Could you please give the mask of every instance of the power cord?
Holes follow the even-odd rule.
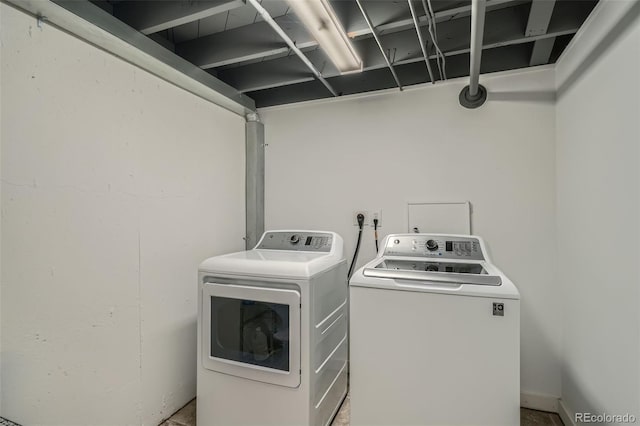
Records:
[[[374,229],[374,234],[375,242],[376,254],[379,250],[378,243],[378,234],[377,230],[378,224],[378,219],[376,218],[373,219]]]
[[[358,237],[356,247],[348,273],[348,279],[350,279],[353,273],[353,270],[355,266],[357,259],[360,247],[364,223],[364,219],[365,219],[364,215],[360,213],[356,216],[359,229]]]

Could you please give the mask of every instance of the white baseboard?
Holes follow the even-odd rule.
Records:
[[[559,412],[559,403],[558,405],[559,398],[555,396],[549,395],[532,393],[522,392],[520,402],[521,407],[526,408],[542,411],[557,413]]]
[[[574,421],[575,417],[575,413],[567,405],[561,398],[559,401],[559,409],[558,413],[565,426],[577,426],[576,422]]]

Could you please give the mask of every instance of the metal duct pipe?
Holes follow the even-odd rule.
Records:
[[[429,60],[429,56],[426,50],[426,44],[423,39],[421,31],[418,17],[413,4],[412,0],[408,0],[409,7],[417,34],[419,42],[427,69],[431,83],[435,85],[435,80]]]
[[[482,52],[483,38],[486,7],[486,0],[472,0],[472,6],[471,39],[470,72],[470,76],[469,93],[471,97],[477,96],[478,92],[480,68]]]
[[[472,0],[471,11],[471,35],[470,58],[470,84],[461,91],[459,98],[461,105],[467,108],[476,108],[484,104],[487,98],[487,94],[486,90],[479,82],[480,69],[482,52],[486,5],[486,0]]]
[[[380,50],[380,51],[384,58],[388,67],[389,68],[398,87],[401,92],[403,89],[393,65],[391,63],[385,51],[381,42],[379,34],[377,30],[374,26],[370,18],[363,5],[361,0],[356,0],[356,2],[361,11],[362,14]]]
[[[326,88],[331,92],[334,97],[339,95],[304,54],[295,44],[291,39],[265,9],[261,5],[258,0],[248,0],[248,1],[268,24],[273,28],[289,47],[303,62],[311,71],[317,79],[321,81]]]

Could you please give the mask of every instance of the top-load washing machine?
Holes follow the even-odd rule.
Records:
[[[512,426],[519,424],[520,380],[519,292],[513,283],[491,263],[483,240],[476,236],[420,234],[387,235],[377,257],[355,273],[350,281],[350,393],[352,426],[395,425],[467,425]]]
[[[347,329],[348,319],[346,261],[343,255],[343,239],[335,233],[314,231],[266,231],[254,249],[206,259],[200,266],[199,273],[197,389],[197,424],[201,426],[224,425],[326,425],[330,423],[347,393]]]

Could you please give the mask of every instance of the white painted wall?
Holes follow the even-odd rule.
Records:
[[[557,65],[559,96],[557,103],[557,139],[558,281],[562,291],[563,335],[562,403],[566,421],[576,412],[619,414],[632,413],[640,420],[640,274],[638,270],[640,230],[640,32],[639,2],[608,1],[601,2]]]
[[[3,412],[2,407],[2,366],[2,356],[3,352],[2,347],[2,288],[1,282],[2,272],[2,246],[1,242],[2,228],[2,222],[1,218],[2,214],[2,189],[1,180],[0,181],[0,418]],[[2,120],[3,116],[2,112],[3,108],[2,109],[3,90],[1,82],[3,70],[2,64],[1,45],[0,43],[0,179],[1,179],[2,151],[1,149],[2,145]],[[1,28],[0,31],[0,40],[2,40],[1,35]],[[0,23],[1,21],[1,9],[0,10]]]
[[[38,29],[35,19],[1,3],[2,72],[1,77],[2,269],[1,273],[2,415],[24,425],[92,425],[156,424],[195,396],[197,266],[205,257],[243,248],[244,222],[244,120],[50,26]]]
[[[381,234],[407,231],[407,202],[471,201],[473,208],[473,232],[484,237],[491,249],[495,263],[506,272],[518,286],[522,295],[522,392],[558,397],[560,393],[560,302],[555,281],[555,145],[554,74],[552,68],[537,68],[524,71],[482,76],[492,98],[478,110],[466,110],[458,104],[458,93],[468,81],[464,79],[411,89],[400,93],[396,91],[263,109],[260,113],[265,124],[267,146],[266,157],[266,228],[334,229],[345,238],[347,254],[353,252],[357,232],[352,216],[355,210],[383,209]],[[374,257],[372,230],[366,229],[359,265]]]

